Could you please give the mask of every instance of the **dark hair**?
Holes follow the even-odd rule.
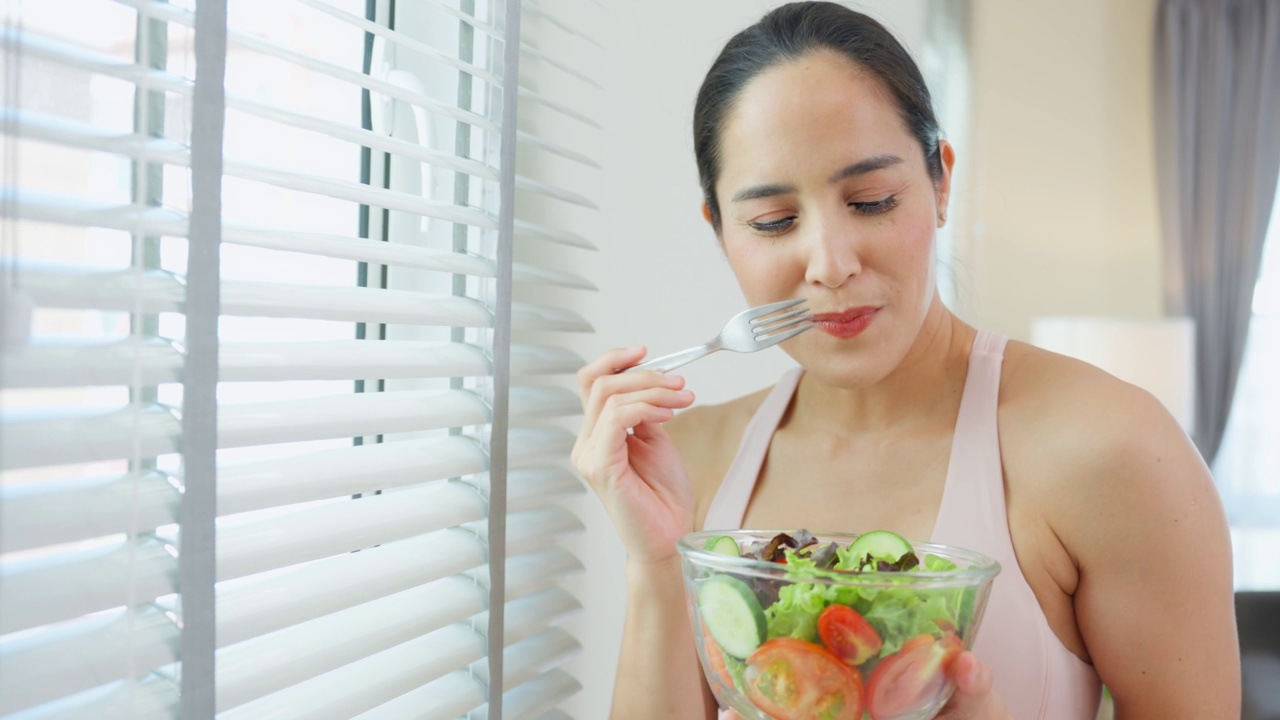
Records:
[[[694,148],[702,188],[715,230],[720,231],[721,215],[714,188],[721,169],[721,136],[725,118],[744,85],[760,73],[776,65],[821,50],[834,50],[879,79],[895,100],[906,126],[922,146],[928,172],[936,181],[943,174],[939,152],[939,128],[931,104],[930,94],[917,65],[896,38],[875,19],[833,2],[796,2],[772,10],[756,23],[734,36],[726,45],[709,70],[697,95],[693,120]]]

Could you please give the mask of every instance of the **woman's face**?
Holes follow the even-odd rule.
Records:
[[[939,319],[945,311],[935,299],[934,236],[945,208],[952,157],[950,147],[943,147],[944,174],[937,183],[929,175],[921,146],[907,129],[889,92],[871,75],[834,52],[815,52],[765,71],[745,85],[721,131],[722,166],[716,189],[721,211],[721,237],[726,255],[748,302],[753,306],[790,298],[807,298],[819,327],[783,344],[786,351],[805,367],[837,385],[861,385],[881,380],[901,362],[928,318]]]

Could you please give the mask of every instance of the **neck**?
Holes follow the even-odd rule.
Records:
[[[891,372],[877,382],[859,387],[835,387],[807,373],[798,388],[794,407],[803,407],[803,412],[792,412],[791,422],[811,427],[814,432],[847,435],[909,428],[923,423],[936,422],[940,412],[950,407],[958,407],[967,374],[969,353],[977,333],[946,309],[935,295],[924,324],[903,358]]]

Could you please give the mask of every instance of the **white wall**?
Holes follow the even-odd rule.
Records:
[[[968,165],[969,191],[956,200],[967,203],[971,222],[960,238],[959,289],[964,316],[974,324],[1027,340],[1032,317],[1049,314],[1091,314],[1154,317],[1160,313],[1160,241],[1155,180],[1152,105],[1152,67],[1155,0],[981,0],[974,2],[972,48],[971,146],[959,149],[959,163]]]
[[[699,214],[701,198],[693,155],[691,123],[694,99],[704,73],[726,40],[778,3],[764,0],[681,0],[611,1],[603,11],[571,0],[541,0],[540,5],[569,19],[596,37],[607,51],[564,37],[556,53],[580,52],[582,69],[607,88],[601,93],[529,67],[527,79],[550,93],[578,92],[605,129],[602,133],[570,127],[539,108],[522,109],[522,126],[575,144],[602,161],[603,173],[561,168],[565,183],[589,183],[589,194],[600,206],[599,213],[566,208],[527,208],[531,214],[547,213],[592,239],[601,249],[593,254],[534,246],[521,256],[580,272],[593,280],[601,290],[587,297],[567,292],[561,300],[574,303],[597,330],[593,336],[566,338],[584,357],[591,358],[612,347],[646,344],[654,355],[673,351],[707,340],[730,316],[746,307],[712,233]],[[623,553],[593,495],[576,503],[588,530],[572,548],[587,568],[569,587],[583,603],[586,611],[568,625],[586,648],[569,666],[585,689],[562,708],[580,720],[607,717],[626,598],[622,575]],[[681,370],[702,402],[720,402],[771,384],[792,362],[779,350],[750,355],[717,354]],[[881,0],[861,6],[895,30],[909,47],[917,47],[924,35],[925,0]],[[551,41],[560,36],[527,14],[528,29]]]

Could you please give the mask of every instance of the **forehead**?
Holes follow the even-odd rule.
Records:
[[[771,67],[747,83],[727,116],[721,135],[721,181],[747,180],[744,176],[794,171],[799,163],[817,173],[828,173],[853,161],[888,152],[909,158],[915,144],[889,91],[877,77],[834,52],[820,51]],[[751,177],[753,181],[778,179]]]

